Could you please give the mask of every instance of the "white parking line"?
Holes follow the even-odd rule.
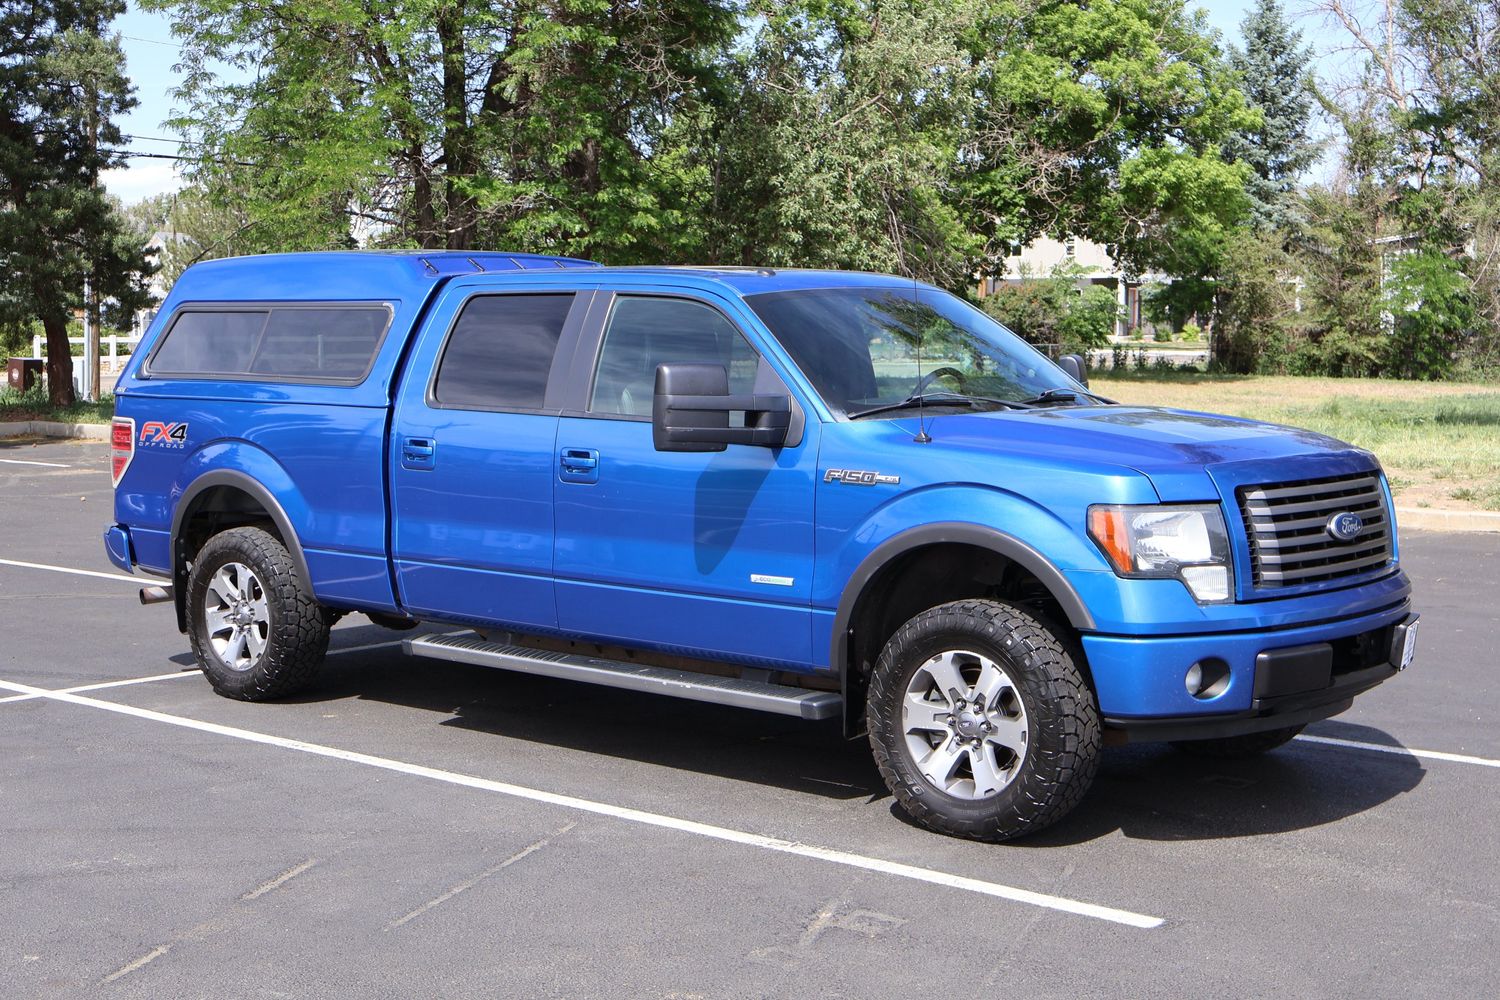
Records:
[[[333,759],[650,826],[926,883],[1143,929],[1159,928],[1165,921],[1161,918],[963,876],[693,821],[394,760],[80,696],[60,691],[51,691],[0,680],[1,689],[232,738]]]
[[[154,581],[150,578],[141,578],[72,568],[53,565],[6,559],[0,559],[0,565],[6,565],[16,567],[41,570],[76,575],[115,580],[134,583],[138,585],[149,584]]]
[[[0,459],[0,464],[9,464],[46,467],[66,469],[71,467],[67,465],[55,463],[20,460],[6,459]]]
[[[1294,738],[1298,741],[1397,755],[1490,767],[1500,768],[1500,760],[1467,755],[1369,743],[1303,734]]]
[[[171,673],[90,684],[62,689],[59,693],[71,694],[108,689],[188,676],[199,676],[200,672],[195,669]],[[23,694],[0,698],[0,704],[31,700],[43,697],[39,694]]]

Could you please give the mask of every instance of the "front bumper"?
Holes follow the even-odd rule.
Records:
[[[1083,645],[1106,726],[1138,740],[1206,738],[1301,724],[1344,711],[1354,696],[1381,683],[1398,671],[1401,640],[1413,616],[1409,600],[1359,617],[1303,627],[1210,635],[1162,637],[1083,636]],[[1188,691],[1184,677],[1195,663],[1227,671],[1227,680],[1213,697],[1196,697]]]

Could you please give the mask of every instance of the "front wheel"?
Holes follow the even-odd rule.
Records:
[[[885,781],[904,809],[922,824],[941,833],[999,842],[1032,833],[1057,821],[1081,800],[1096,773],[1103,738],[1095,699],[1063,641],[1049,626],[1019,607],[991,600],[970,600],[941,605],[910,619],[888,642],[872,674],[866,709],[872,752]]]
[[[196,554],[189,578],[187,600],[190,638],[198,664],[216,692],[236,700],[256,701],[289,695],[307,686],[326,655],[331,617],[302,585],[289,553],[276,538],[260,528],[244,527],[227,530],[212,537]]]

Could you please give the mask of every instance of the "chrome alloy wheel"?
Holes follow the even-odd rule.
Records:
[[[907,748],[919,771],[935,788],[959,799],[980,800],[997,794],[1019,775],[1028,747],[1028,722],[1021,694],[1013,680],[994,660],[971,651],[949,650],[932,657],[915,670],[902,701],[902,726]]]
[[[270,630],[269,612],[265,593],[260,581],[248,567],[238,562],[230,562],[219,568],[210,580],[204,598],[204,618],[208,638],[215,653],[224,665],[235,671],[250,670],[259,659],[267,644]]]

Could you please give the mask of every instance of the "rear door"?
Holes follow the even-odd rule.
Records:
[[[734,301],[705,293],[623,288],[599,293],[569,386],[575,391],[559,424],[556,559],[559,626],[567,632],[698,656],[801,667],[812,663],[810,610],[817,421],[806,420],[795,444],[776,449],[738,445],[710,453],[657,452],[653,447],[651,411],[656,365],[671,362],[712,362],[729,368],[731,393],[792,393],[745,334]]]
[[[567,370],[591,293],[540,285],[459,283],[449,286],[435,304],[399,392],[389,452],[392,489],[392,553],[400,602],[416,616],[550,630],[557,625],[553,583],[555,444],[561,403],[553,397],[554,371]]]

